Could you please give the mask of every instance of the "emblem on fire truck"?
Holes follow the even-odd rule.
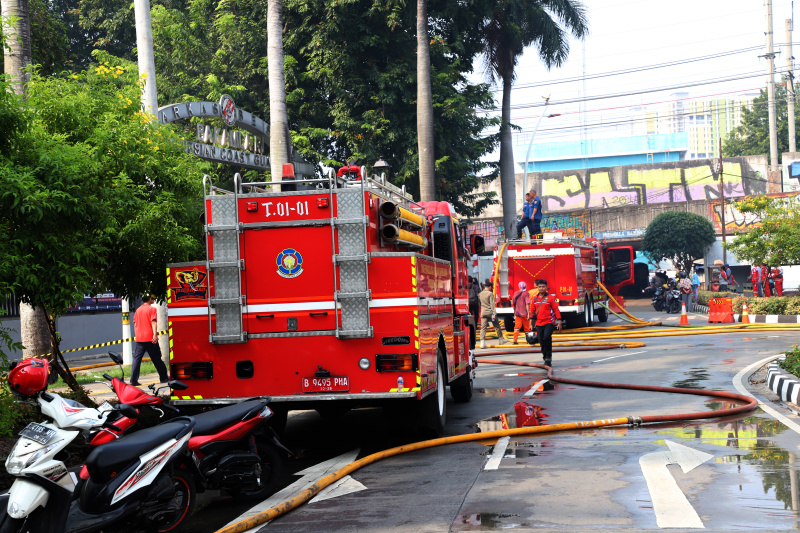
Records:
[[[224,122],[229,126],[232,126],[236,124],[236,108],[232,98],[228,94],[223,94],[220,99],[219,104],[220,108],[220,112]]]
[[[278,268],[277,273],[284,278],[294,278],[300,275],[303,271],[302,265],[303,259],[300,253],[293,249],[289,248],[290,249],[284,249],[278,256],[276,261]]]

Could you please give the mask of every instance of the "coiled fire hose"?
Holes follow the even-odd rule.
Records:
[[[757,400],[751,397],[730,392],[694,389],[578,380],[557,377],[551,368],[542,364],[517,361],[505,361],[480,358],[477,362],[487,364],[502,364],[540,368],[547,370],[547,375],[550,380],[562,383],[593,387],[662,392],[697,395],[718,398],[744,404],[737,407],[719,410],[666,415],[629,416],[617,418],[566,423],[543,426],[527,427],[459,435],[428,440],[396,447],[372,454],[356,461],[320,479],[299,494],[283,502],[249,518],[220,529],[215,533],[242,533],[276,518],[294,509],[308,501],[327,486],[363,467],[389,457],[413,451],[451,444],[496,439],[507,436],[523,436],[583,429],[624,425],[639,426],[643,424],[677,421],[708,419],[737,415],[755,410],[758,405]]]

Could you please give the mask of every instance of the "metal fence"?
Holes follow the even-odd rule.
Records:
[[[19,298],[13,293],[9,295],[3,300],[0,300],[0,317],[19,317],[20,312],[19,309]]]

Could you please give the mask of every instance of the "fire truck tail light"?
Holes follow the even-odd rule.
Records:
[[[317,201],[317,207],[320,208],[327,208],[329,204],[328,199],[329,198],[318,198]]]
[[[249,212],[256,212],[258,209],[258,203],[256,202],[247,202],[246,205],[246,211]]]
[[[180,363],[173,363],[171,366],[171,374],[174,379],[180,380],[193,379],[213,379],[213,362],[208,362]]]
[[[376,371],[381,372],[408,371],[414,371],[418,370],[418,354],[376,354]]]

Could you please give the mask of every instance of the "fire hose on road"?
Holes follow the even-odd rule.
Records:
[[[743,403],[737,407],[719,410],[666,415],[629,416],[607,419],[576,422],[501,430],[452,436],[422,441],[377,452],[356,461],[320,479],[299,494],[254,516],[221,529],[216,533],[242,533],[276,518],[298,507],[312,498],[323,489],[340,479],[363,467],[381,460],[408,452],[452,444],[502,438],[508,436],[521,436],[613,426],[628,425],[637,426],[645,424],[692,420],[711,419],[742,414],[755,410],[759,403],[752,397],[729,392],[682,388],[576,380],[556,376],[551,368],[542,364],[517,361],[507,361],[478,358],[477,362],[487,364],[502,364],[540,368],[546,370],[548,378],[552,381],[569,384],[592,387],[686,394],[716,398]]]

